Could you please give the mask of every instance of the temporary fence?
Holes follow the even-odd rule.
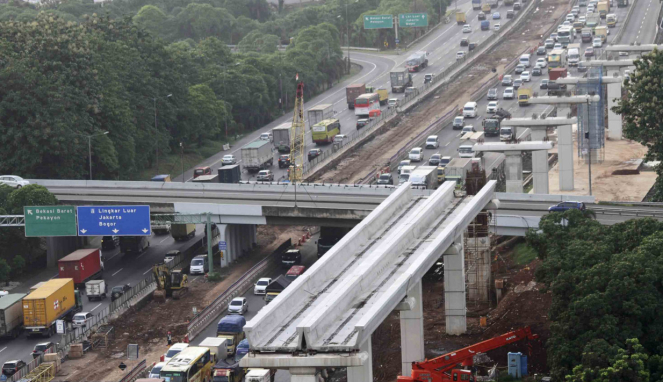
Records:
[[[132,382],[139,378],[144,377],[147,370],[147,368],[146,359],[144,359],[140,362],[119,381],[120,382]]]
[[[218,297],[189,322],[187,329],[187,335],[189,340],[193,339],[209,325],[212,321],[216,319],[227,310],[227,306],[232,299],[245,293],[249,290],[258,279],[264,276],[280,265],[280,260],[281,256],[286,250],[292,246],[292,241],[289,239],[278,247],[276,251],[266,257],[255,265]]]
[[[14,374],[6,379],[6,382],[14,382],[19,381],[23,379],[30,374],[37,371],[40,366],[44,361],[44,356],[45,355],[41,354],[28,363],[24,367],[20,369]],[[44,369],[45,372],[39,373],[38,377],[34,379],[31,379],[31,381],[40,382],[46,382],[51,379],[44,378],[50,376],[54,376],[54,371],[47,371]],[[53,345],[46,350],[44,354],[51,354],[56,353],[56,347],[57,346]],[[61,351],[57,352],[59,359],[64,358],[64,352]]]

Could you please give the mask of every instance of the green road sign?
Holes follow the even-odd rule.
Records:
[[[393,15],[368,15],[364,17],[364,29],[376,29],[389,28],[393,28]]]
[[[25,237],[43,237],[66,236],[77,236],[76,210],[74,206],[32,206],[28,207],[24,207],[25,225]]]
[[[424,27],[428,26],[428,18],[426,13],[411,13],[407,14],[399,14],[399,27]]]

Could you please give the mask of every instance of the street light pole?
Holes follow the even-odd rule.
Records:
[[[180,142],[181,154],[181,169],[182,181],[184,184],[185,180],[183,164],[183,144],[184,143]]]
[[[156,153],[156,165],[157,175],[159,172],[159,149],[158,151],[159,143],[158,133],[157,120],[157,104],[156,102],[159,97],[153,97],[154,113],[154,127],[155,131]],[[163,98],[168,98],[172,96],[172,94],[168,94],[168,95]]]
[[[89,135],[79,134],[75,134],[84,137],[88,139],[88,144],[89,164],[89,175],[91,181],[92,179],[92,161],[91,144],[91,140],[93,137],[110,134],[109,133],[108,131],[102,133]]]
[[[350,47],[349,30],[348,9],[348,5],[346,0],[345,4],[346,18],[346,29],[347,49],[347,66],[346,66],[348,75],[350,72],[351,65],[350,60]]]

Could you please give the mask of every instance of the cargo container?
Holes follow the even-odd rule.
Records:
[[[235,352],[236,345],[246,337],[243,329],[246,324],[245,318],[241,315],[227,315],[220,320],[217,325],[217,338],[227,339],[227,354],[232,356]]]
[[[287,122],[289,123],[284,123],[272,129],[273,141],[275,146],[279,152],[284,153],[290,153],[290,131],[293,123]]]
[[[409,73],[408,69],[404,67],[399,68],[395,69],[390,72],[390,80],[392,89],[392,93],[403,93],[407,87],[411,87],[413,83],[412,79],[412,75]]]
[[[268,167],[271,167],[273,163],[273,157],[272,148],[269,141],[260,140],[252,142],[241,148],[241,155],[245,170],[246,169],[250,172],[257,172]]]
[[[232,165],[227,165],[222,167],[218,169],[219,181],[221,183],[239,183],[241,179],[241,170],[239,164]]]
[[[120,252],[126,254],[134,253],[139,254],[146,250],[150,244],[147,236],[120,236]]]
[[[449,162],[445,168],[445,180],[448,181],[452,180],[456,181],[458,185],[463,185],[466,178],[467,173],[471,168],[472,158],[454,158]]]
[[[422,187],[426,189],[435,189],[438,187],[437,178],[437,166],[420,166],[415,169],[410,175],[409,182],[411,182],[413,187]]]
[[[104,280],[91,280],[85,283],[85,289],[88,301],[92,301],[94,299],[100,300],[105,299],[108,293],[108,287]]]
[[[567,77],[567,69],[565,68],[554,68],[549,71],[549,81],[553,81],[559,78],[563,78]]]
[[[457,12],[455,15],[456,21],[458,25],[462,25],[466,24],[466,14],[463,12]]]
[[[333,105],[331,104],[322,104],[310,108],[307,112],[307,120],[309,129],[311,129],[313,125],[323,120],[332,118],[334,114]]]
[[[216,175],[203,175],[193,179],[192,182],[197,183],[219,183],[218,178],[218,174],[214,174]]]
[[[361,84],[352,84],[346,87],[346,98],[349,109],[354,109],[354,102],[357,97],[361,95],[366,93],[366,87],[363,83]]]
[[[8,337],[15,338],[20,334],[23,324],[23,313],[22,300],[28,294],[18,293],[11,293],[13,294],[8,294],[0,298],[0,337]]]
[[[103,271],[103,263],[101,259],[101,251],[96,247],[91,249],[81,249],[73,252],[58,261],[58,268],[59,272],[58,277],[64,279],[70,278],[74,280],[76,288],[84,288],[86,282],[93,279],[101,279]]]
[[[482,8],[482,4],[481,0],[472,0],[472,9],[475,10],[480,10]]]
[[[187,240],[191,238],[195,237],[196,228],[195,224],[171,224],[171,235],[176,241]]]
[[[420,51],[412,54],[407,58],[406,62],[406,66],[410,72],[418,72],[424,69],[428,66],[428,58],[427,60],[428,53],[424,51]]]
[[[49,337],[55,332],[55,324],[57,320],[70,320],[72,316],[82,310],[82,303],[80,295],[74,286],[74,280],[70,278],[55,278],[46,282],[36,290],[24,298],[22,304],[23,308],[24,328],[27,332],[28,336],[40,334]]]
[[[205,347],[209,348],[211,353],[215,355],[217,360],[226,359],[227,357],[227,346],[226,344],[227,340],[223,338],[215,337],[207,337],[197,346],[201,347]]]

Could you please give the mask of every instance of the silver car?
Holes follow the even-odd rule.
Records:
[[[236,163],[236,159],[234,155],[224,155],[222,159],[222,164],[225,165],[232,165]]]
[[[22,178],[18,176],[10,175],[3,175],[1,176],[0,177],[0,184],[4,184],[13,188],[21,188],[21,187],[29,185],[29,181],[25,180]]]

